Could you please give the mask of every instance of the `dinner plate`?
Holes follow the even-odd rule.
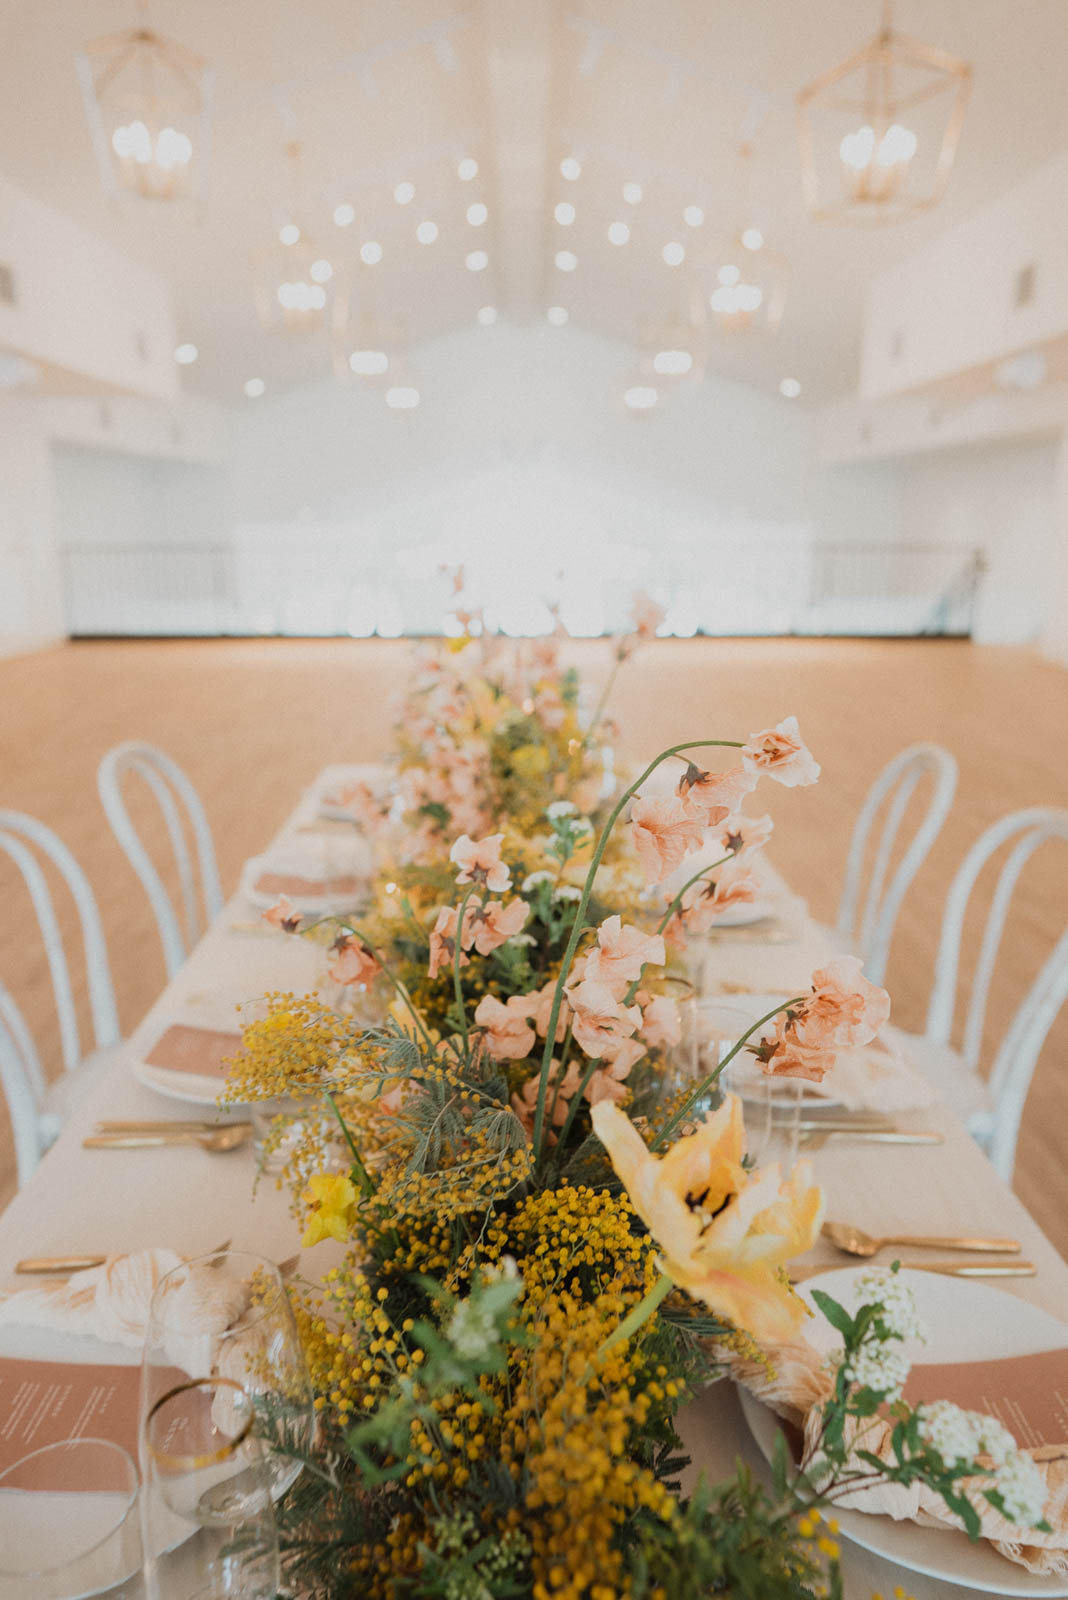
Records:
[[[1064,1348],[1068,1341],[1068,1326],[1029,1302],[989,1285],[926,1272],[903,1269],[901,1275],[913,1290],[920,1319],[927,1329],[927,1342],[912,1346],[913,1359],[934,1364],[998,1359]],[[924,1576],[944,1580],[986,1595],[1068,1597],[1068,1578],[1034,1574],[1001,1556],[986,1539],[973,1544],[962,1530],[930,1528],[880,1515],[837,1509],[833,1513],[844,1536],[861,1547]],[[766,1459],[771,1460],[780,1424],[775,1414],[739,1385],[738,1392],[746,1422]],[[866,1267],[845,1268],[821,1274],[798,1290],[813,1308],[812,1289],[822,1289],[853,1313],[858,1305],[854,1284]],[[818,1311],[806,1328],[807,1337],[817,1348],[829,1351],[842,1341]]]
[[[734,928],[748,927],[769,919],[773,913],[772,907],[767,902],[740,903],[717,914],[709,926],[709,932]]]

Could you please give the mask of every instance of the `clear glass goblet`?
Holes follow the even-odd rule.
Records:
[[[138,1513],[138,1469],[127,1451],[109,1440],[85,1437],[54,1443],[25,1455],[0,1474],[0,1600],[71,1600],[75,1596],[140,1594],[141,1543]]]

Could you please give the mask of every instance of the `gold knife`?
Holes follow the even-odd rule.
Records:
[[[939,1132],[910,1132],[888,1129],[854,1128],[835,1128],[802,1130],[800,1143],[807,1150],[818,1150],[828,1138],[842,1138],[855,1141],[920,1146],[937,1146],[944,1143],[945,1135]]]
[[[1037,1268],[1033,1262],[1018,1260],[1007,1262],[964,1262],[948,1260],[903,1260],[899,1262],[902,1268],[964,1278],[991,1278],[1032,1277],[1037,1275]],[[804,1268],[791,1275],[792,1281],[801,1282],[830,1271],[841,1270],[838,1266],[829,1264]]]
[[[130,1252],[112,1252],[104,1254],[56,1257],[26,1258],[15,1263],[14,1271],[21,1275],[69,1274],[103,1265],[111,1254]],[[220,1254],[229,1249],[232,1240],[227,1239],[211,1253]]]
[[[99,1120],[94,1126],[94,1132],[99,1134],[110,1133],[191,1133],[216,1132],[226,1128],[251,1126],[249,1119],[225,1120],[169,1119],[127,1120]]]

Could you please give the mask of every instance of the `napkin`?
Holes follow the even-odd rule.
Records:
[[[186,1259],[171,1249],[157,1248],[108,1257],[102,1266],[77,1272],[65,1281],[52,1281],[0,1293],[0,1325],[37,1327],[139,1349],[144,1342],[151,1298],[160,1279]],[[212,1337],[232,1326],[248,1305],[247,1289],[205,1263],[193,1267],[182,1284],[176,1286],[173,1304],[184,1333],[166,1354],[188,1372],[209,1370]],[[208,1351],[209,1366],[201,1364]]]
[[[774,1348],[769,1365],[741,1357],[724,1347],[716,1349],[734,1377],[761,1401],[803,1435],[806,1447],[813,1446],[819,1434],[820,1408],[832,1391],[833,1381],[826,1357],[802,1339]],[[975,1501],[983,1534],[1004,1557],[1039,1575],[1068,1576],[1068,1453],[1041,1447],[1028,1452],[1040,1466],[1047,1483],[1046,1519],[1053,1530],[1047,1534],[1016,1528],[977,1495]],[[960,1522],[935,1492],[917,1484],[909,1488],[886,1484],[835,1500],[838,1506],[928,1526],[960,1529]],[[875,1418],[864,1421],[862,1439],[853,1434],[855,1445],[892,1462],[892,1421]]]

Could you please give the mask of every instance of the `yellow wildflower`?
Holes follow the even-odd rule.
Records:
[[[303,1198],[312,1209],[302,1241],[304,1247],[312,1246],[328,1236],[343,1241],[347,1239],[354,1215],[357,1196],[355,1187],[347,1176],[339,1174],[316,1174],[311,1177]]]

